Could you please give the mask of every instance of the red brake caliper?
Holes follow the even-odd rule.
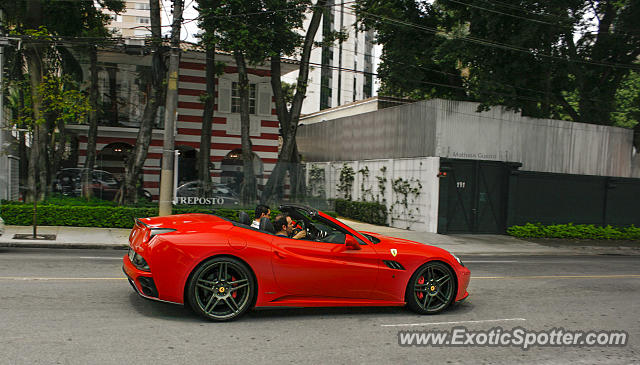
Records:
[[[235,299],[237,296],[237,291],[235,291],[230,295]],[[231,279],[232,282],[236,281],[235,277],[232,276]],[[235,285],[234,286],[234,287],[238,285],[237,284]]]
[[[423,276],[421,276],[418,281],[418,284],[424,284],[425,280]],[[421,299],[424,297],[424,293],[422,292],[418,292],[417,295],[418,298]]]

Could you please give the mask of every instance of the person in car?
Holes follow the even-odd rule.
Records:
[[[258,229],[259,229],[260,225],[260,219],[264,217],[270,218],[270,209],[267,205],[261,204],[260,204],[256,206],[254,214],[254,219],[252,223],[251,222],[251,227]]]
[[[290,230],[289,237],[295,239],[300,239],[306,237],[306,230],[302,229],[296,222],[292,220],[291,216],[287,215],[286,218],[288,226]]]
[[[275,235],[277,236],[284,237],[289,237],[290,228],[288,223],[286,217],[282,215],[278,215],[275,220],[273,225],[276,231]]]
[[[282,235],[278,233],[282,233],[286,235],[286,237],[294,239],[300,239],[306,237],[306,231],[296,228],[295,222],[291,218],[289,215],[284,215],[280,214],[277,215],[274,223],[274,227],[276,231],[276,235]]]

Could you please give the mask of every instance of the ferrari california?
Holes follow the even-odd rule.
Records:
[[[197,313],[208,320],[223,321],[238,318],[253,307],[405,306],[420,314],[434,314],[443,311],[453,303],[466,299],[470,273],[459,258],[445,250],[417,242],[357,231],[325,213],[306,206],[290,204],[281,206],[280,210],[291,217],[300,228],[306,231],[306,237],[299,240],[275,235],[275,230],[268,218],[263,218],[258,229],[252,228],[249,216],[242,211],[236,222],[211,214],[187,214],[137,219],[129,237],[130,245],[128,254],[123,257],[123,270],[134,290],[144,298],[190,306]]]

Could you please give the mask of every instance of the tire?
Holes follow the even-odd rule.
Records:
[[[419,267],[410,279],[406,289],[405,300],[409,308],[413,311],[420,314],[435,314],[441,312],[451,305],[455,298],[457,289],[456,279],[451,268],[447,265],[438,261],[431,261]]]
[[[199,315],[209,320],[216,321],[227,321],[235,319],[244,314],[253,304],[256,291],[256,285],[251,271],[242,261],[229,257],[216,257],[206,261],[198,267],[189,280],[187,292],[189,306]]]

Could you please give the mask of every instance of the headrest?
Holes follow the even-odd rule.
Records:
[[[248,214],[244,211],[239,211],[238,215],[239,223],[246,225],[251,225],[251,220]]]
[[[270,233],[275,234],[275,230],[269,218],[265,217],[264,217],[260,219],[259,229],[266,232]]]

